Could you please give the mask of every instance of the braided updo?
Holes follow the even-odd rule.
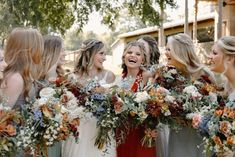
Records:
[[[77,53],[78,53],[78,56],[76,60],[74,71],[83,75],[84,73],[88,75],[88,72],[91,67],[92,67],[93,63],[93,59],[95,54],[101,50],[104,46],[104,43],[98,40],[94,39],[88,39],[83,42],[81,47]]]
[[[222,51],[222,52],[228,55],[235,55],[235,36],[225,36],[221,38],[217,41],[217,45]]]

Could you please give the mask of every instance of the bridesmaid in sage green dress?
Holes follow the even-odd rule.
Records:
[[[193,42],[189,36],[185,34],[182,33],[175,35],[169,37],[167,42],[166,49],[167,64],[175,66],[176,68],[190,78],[199,79],[203,75],[207,75],[212,82],[215,82],[214,76],[212,72],[210,72],[208,68],[201,64],[196,54],[195,49]],[[168,153],[168,157],[204,157],[203,149],[204,149],[202,137],[189,125],[184,126],[177,132],[174,130],[170,129],[169,135],[168,148],[165,148]]]
[[[40,72],[40,80],[42,80],[45,82],[53,81],[57,78],[56,77],[63,75],[63,70],[61,70],[61,65],[63,64],[64,58],[64,54],[63,43],[61,38],[57,36],[46,36],[44,40],[44,48],[42,60],[43,64],[43,68],[40,69],[42,69]],[[61,155],[61,142],[58,142],[53,145],[53,146],[48,148],[48,157],[60,157]]]

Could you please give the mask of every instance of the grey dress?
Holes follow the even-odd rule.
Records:
[[[175,130],[170,129],[169,139],[169,143],[168,150],[169,157],[204,157],[207,155],[203,153],[204,147],[202,138],[193,128],[189,126],[185,126],[179,132],[173,131]]]

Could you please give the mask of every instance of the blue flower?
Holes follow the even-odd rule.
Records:
[[[91,99],[96,100],[104,100],[105,98],[106,97],[102,94],[93,94],[92,96],[91,94]]]
[[[42,113],[40,110],[33,110],[34,117],[35,118],[33,119],[37,121],[41,124],[39,125],[43,127],[44,126],[43,122],[43,118]]]
[[[201,135],[208,136],[209,134],[208,122],[210,121],[212,116],[210,115],[203,117],[202,121],[199,126],[199,130]]]

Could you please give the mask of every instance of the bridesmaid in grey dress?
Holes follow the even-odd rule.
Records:
[[[63,75],[63,71],[61,69],[59,74],[56,67],[61,66],[62,63],[63,65],[64,57],[64,53],[63,42],[61,38],[57,36],[46,36],[44,40],[44,49],[42,57],[43,67],[41,68],[40,75],[40,79],[41,81],[49,83],[49,81],[53,81],[59,76]],[[48,157],[60,157],[61,155],[61,142],[57,142],[51,147],[49,147],[48,152]]]
[[[203,75],[207,75],[212,82],[215,82],[215,80],[212,72],[209,71],[209,69],[202,65],[196,54],[193,42],[189,36],[183,33],[168,37],[168,42],[166,46],[166,50],[167,64],[175,66],[176,68],[190,78],[198,79]],[[168,147],[165,147],[163,151],[168,152],[168,157],[202,157],[206,155],[202,152],[204,148],[202,138],[195,130],[193,130],[191,126],[185,126],[177,132],[171,129],[169,133],[169,139],[168,143]]]
[[[28,28],[16,28],[10,33],[5,50],[5,59],[7,66],[4,71],[3,76],[1,83],[1,90],[2,94],[8,98],[8,105],[12,108],[21,109],[25,103],[26,98],[33,98],[35,95],[34,80],[37,80],[38,78],[37,70],[40,65],[41,56],[43,49],[43,40],[42,36],[36,29]],[[21,157],[30,156],[29,153],[21,152],[17,152],[14,156]]]

